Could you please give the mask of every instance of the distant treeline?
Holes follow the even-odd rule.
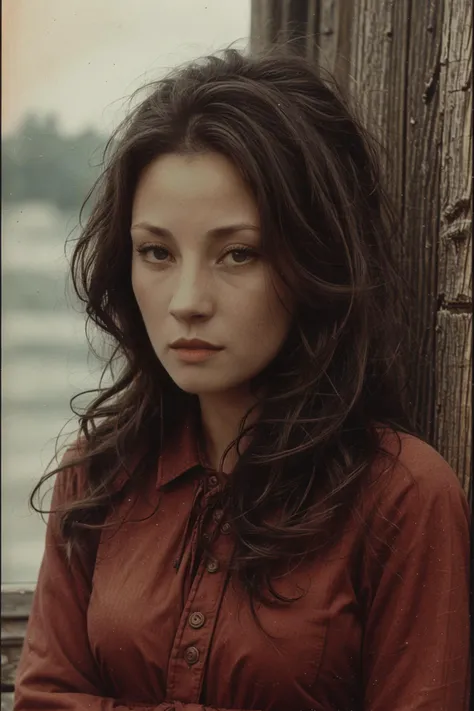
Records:
[[[88,129],[77,135],[69,136],[60,133],[56,116],[40,117],[30,114],[16,132],[2,138],[2,201],[6,203],[28,201],[47,201],[62,210],[75,211],[80,207],[98,175],[107,138],[92,129]]]

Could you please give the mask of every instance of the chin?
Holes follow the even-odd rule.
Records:
[[[239,388],[243,383],[234,379],[217,378],[209,377],[203,377],[203,374],[195,374],[188,377],[178,377],[174,378],[171,376],[177,387],[186,393],[199,396],[202,395],[216,394]]]
[[[225,392],[231,389],[233,386],[209,385],[204,385],[201,383],[184,383],[175,381],[176,385],[183,391],[189,394],[199,396],[211,394],[216,394]]]

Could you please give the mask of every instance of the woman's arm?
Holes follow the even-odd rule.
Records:
[[[45,550],[41,566],[22,652],[16,676],[14,711],[206,711],[202,705],[165,702],[153,706],[127,703],[111,698],[104,697],[98,672],[89,644],[87,630],[87,611],[91,590],[91,582],[98,539],[92,541],[88,550],[74,556],[73,562],[69,564],[62,548],[55,514],[51,513],[48,521]],[[68,497],[73,484],[73,471],[58,474],[53,493],[52,511]]]
[[[455,475],[441,457],[429,454],[430,461],[419,464],[426,469],[405,487],[394,491],[383,504],[374,533],[387,544],[384,558],[372,563],[370,575],[378,581],[372,591],[364,637],[363,658],[365,681],[365,711],[467,711],[469,703],[469,520],[470,516],[466,498]],[[387,519],[395,522],[398,528],[388,527]],[[403,481],[409,482],[408,474]]]

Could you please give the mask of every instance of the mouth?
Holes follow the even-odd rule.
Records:
[[[197,339],[188,340],[184,339],[179,339],[170,345],[170,349],[174,352],[176,356],[180,361],[191,364],[201,363],[210,359],[218,353],[223,350],[223,348],[207,342]]]
[[[193,339],[189,340],[183,339],[179,339],[171,344],[169,348],[177,350],[194,350],[217,351],[222,350],[222,347],[221,347],[199,339]]]
[[[216,356],[222,349],[186,348],[181,347],[172,349],[178,359],[183,362],[192,364],[204,362]]]

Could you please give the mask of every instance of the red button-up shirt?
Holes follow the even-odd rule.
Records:
[[[364,493],[364,507],[371,524],[370,536],[359,517],[342,533],[336,548],[278,580],[274,586],[287,597],[307,593],[287,608],[258,608],[259,619],[272,638],[265,637],[252,619],[247,599],[225,568],[234,551],[233,531],[218,509],[209,518],[208,528],[220,527],[211,559],[200,558],[195,546],[197,519],[191,511],[206,511],[219,487],[219,479],[200,464],[194,433],[187,425],[167,447],[138,497],[123,477],[123,502],[108,514],[108,523],[126,518],[126,523],[101,533],[97,552],[90,547],[69,567],[60,546],[53,513],[49,518],[45,551],[17,678],[15,710],[82,711],[203,711],[207,709],[258,709],[262,711],[460,711],[468,710],[469,678],[469,512],[466,498],[453,471],[435,451],[414,437],[403,435],[399,462],[392,472],[374,477]],[[69,496],[74,476],[80,484],[80,472],[57,476],[53,507]],[[396,442],[388,436],[385,445],[396,450]]]

